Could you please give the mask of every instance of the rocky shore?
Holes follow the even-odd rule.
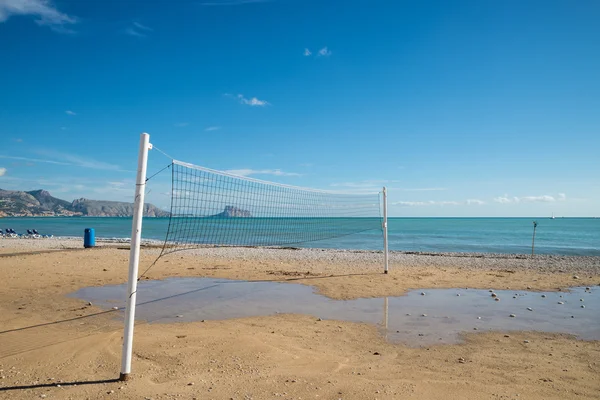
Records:
[[[509,272],[514,271],[533,271],[543,273],[567,273],[587,275],[600,275],[600,257],[589,256],[536,255],[480,253],[449,253],[413,252],[391,251],[389,257],[390,267],[428,267],[469,269],[482,269]],[[324,264],[346,264],[350,270],[354,265],[375,267],[383,265],[383,253],[379,251],[301,248],[251,247],[227,247],[203,246],[176,253],[180,255],[237,261],[262,261],[291,263],[312,266]],[[82,248],[83,242],[81,238],[51,238],[47,239],[10,239],[0,240],[0,250],[8,248],[26,251],[52,249]],[[142,244],[144,253],[154,255],[159,253],[163,242],[154,240],[144,240]],[[97,246],[102,247],[114,247],[120,245],[128,245],[129,239],[111,238],[113,239],[97,239]]]

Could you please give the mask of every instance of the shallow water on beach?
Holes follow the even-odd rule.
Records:
[[[573,288],[568,292],[535,292],[502,290],[494,291],[501,300],[497,302],[488,290],[462,289],[430,289],[411,291],[404,296],[348,300],[334,300],[315,293],[312,287],[300,284],[269,282],[254,282],[207,278],[171,278],[160,281],[139,281],[136,314],[137,319],[153,323],[165,323],[215,320],[272,315],[280,313],[308,314],[318,318],[375,324],[388,340],[414,346],[460,342],[460,333],[467,332],[530,330],[573,334],[584,340],[600,340],[600,303],[599,288]],[[106,308],[125,306],[126,285],[112,285],[110,286],[84,288],[70,295]]]

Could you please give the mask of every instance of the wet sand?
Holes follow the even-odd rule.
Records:
[[[80,251],[43,251],[81,246],[80,242],[60,241],[28,244],[26,240],[0,241],[0,327],[0,398],[14,399],[49,398],[104,398],[139,399],[147,398],[258,399],[395,399],[406,398],[431,399],[531,399],[600,398],[600,341],[583,341],[564,334],[521,332],[470,333],[463,336],[464,343],[414,348],[386,341],[375,325],[319,319],[311,315],[290,314],[217,321],[162,324],[136,324],[132,382],[110,382],[119,375],[123,324],[111,313],[66,295],[84,287],[124,283],[127,275],[128,250],[123,245]],[[162,257],[147,274],[148,279],[191,276],[301,283],[314,286],[319,293],[338,299],[403,295],[409,289],[454,288],[564,290],[571,286],[594,286],[600,284],[599,258],[569,258],[523,259],[477,258],[400,254],[391,256],[390,275],[383,275],[379,254],[353,252],[219,248],[176,253]],[[145,249],[139,271],[150,265],[158,253],[156,249]]]

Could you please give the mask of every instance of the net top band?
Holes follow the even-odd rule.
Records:
[[[198,170],[219,175],[242,180],[255,183],[280,187],[288,189],[311,192],[338,195],[347,195],[366,196],[377,195],[381,192],[373,192],[357,193],[336,191],[332,191],[317,189],[296,186],[267,181],[244,176],[238,175],[223,171],[203,167],[173,159],[173,163],[184,167]]]

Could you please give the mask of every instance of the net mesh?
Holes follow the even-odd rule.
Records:
[[[371,230],[382,229],[379,194],[352,194],[314,190],[284,185],[238,176],[173,160],[172,171],[172,192],[170,220],[163,254],[208,245],[239,246],[282,246],[335,238]]]

